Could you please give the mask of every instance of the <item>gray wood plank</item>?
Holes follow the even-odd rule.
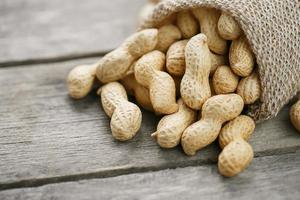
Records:
[[[103,199],[117,199],[121,200],[142,199],[148,200],[157,199],[176,199],[180,200],[189,199],[220,199],[225,200],[240,199],[244,200],[263,199],[299,199],[300,193],[300,167],[300,152],[293,154],[289,154],[256,158],[247,170],[238,176],[230,179],[224,178],[219,175],[215,165],[206,165],[198,167],[192,167],[172,169],[155,172],[142,173],[126,175],[110,178],[85,180],[77,182],[71,182],[47,185],[35,188],[27,188],[4,191],[0,192],[0,196],[2,200],[17,199],[28,199],[32,200],[39,199]]]
[[[0,66],[12,65],[38,61],[42,62],[52,60],[56,60],[100,54],[114,48],[136,29],[137,16],[140,9],[147,0],[115,0],[111,1],[103,0],[91,0],[87,1],[75,0],[38,0],[0,0]]]
[[[186,166],[190,166],[215,162],[219,151],[217,145],[212,145],[201,151],[194,157],[186,157],[180,147],[170,150],[164,150],[158,147],[150,136],[159,119],[150,113],[144,111],[142,128],[136,138],[130,142],[122,143],[115,141],[111,136],[109,128],[109,119],[105,115],[99,103],[99,99],[94,93],[82,100],[76,101],[69,98],[66,91],[65,78],[69,70],[76,64],[95,62],[94,58],[69,62],[6,68],[0,69],[0,156],[0,189],[25,186],[40,185],[46,183],[97,177],[106,177],[135,172],[139,172]],[[251,142],[254,147],[256,156],[260,156],[293,152],[300,148],[300,134],[294,130],[289,122],[287,108],[285,108],[278,117],[258,126]]]

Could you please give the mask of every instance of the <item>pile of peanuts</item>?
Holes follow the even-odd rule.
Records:
[[[142,118],[142,112],[136,104],[128,101],[127,94],[134,96],[137,104],[141,107],[162,117],[155,132],[151,135],[161,148],[173,148],[180,144],[187,155],[192,156],[198,151],[209,145],[218,139],[222,151],[218,158],[219,173],[230,178],[240,173],[250,164],[254,155],[252,147],[248,142],[255,128],[255,121],[248,116],[242,114],[243,109],[248,105],[258,102],[261,95],[260,82],[256,67],[255,57],[250,48],[246,38],[236,21],[228,14],[212,8],[198,8],[196,9],[182,11],[164,21],[158,28],[145,29],[135,33],[125,40],[118,48],[104,56],[100,61],[94,64],[77,66],[68,75],[68,86],[70,96],[76,99],[84,98],[92,89],[95,81],[99,81],[102,85],[98,91],[104,111],[111,119],[110,124],[112,136],[119,141],[126,141],[132,139],[140,129]],[[294,126],[300,130],[300,101],[291,109],[291,116]]]

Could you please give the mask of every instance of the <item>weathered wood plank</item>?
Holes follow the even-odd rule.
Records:
[[[136,26],[138,12],[146,0],[115,0],[111,1],[103,0],[91,0],[87,1],[75,0],[49,0],[0,0],[0,66],[19,64],[23,62],[33,62],[36,60],[43,61],[72,58],[78,56],[100,54],[118,46],[122,40],[135,30]]]
[[[185,199],[220,199],[224,200],[229,199],[240,199],[244,200],[249,199],[298,199],[300,195],[300,191],[299,187],[300,181],[300,152],[293,154],[289,154],[278,156],[272,156],[255,158],[251,166],[244,172],[238,176],[230,179],[223,178],[218,174],[216,165],[206,165],[198,167],[194,167],[180,168],[155,172],[133,174],[103,179],[96,179],[56,184],[46,185],[41,187],[10,190],[0,192],[0,198],[4,200],[13,199],[28,199],[32,200],[37,199],[112,199]]]
[[[76,180],[84,178],[113,176],[121,174],[186,166],[215,162],[219,151],[217,145],[212,145],[192,157],[185,156],[181,149],[161,150],[151,138],[150,134],[155,128],[158,118],[147,112],[143,113],[143,125],[141,130],[134,140],[124,143],[117,142],[112,139],[109,128],[109,120],[102,110],[97,96],[93,94],[80,101],[74,101],[68,97],[65,84],[65,78],[68,72],[75,64],[90,63],[96,60],[87,59],[69,62],[6,68],[0,69],[0,155],[0,189],[23,186],[38,185],[42,183],[70,180]],[[266,155],[293,152],[300,148],[300,135],[291,126],[288,119],[287,109],[284,109],[277,118],[259,125],[252,140],[256,155]]]

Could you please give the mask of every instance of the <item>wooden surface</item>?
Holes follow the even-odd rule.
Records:
[[[0,188],[18,187],[23,184],[28,186],[41,184],[48,182],[71,180],[94,176],[99,177],[115,176],[119,174],[152,170],[164,169],[170,167],[197,165],[216,161],[218,150],[217,145],[213,145],[201,151],[195,157],[187,157],[180,148],[169,150],[160,149],[150,136],[156,126],[159,119],[152,114],[144,112],[142,129],[133,141],[122,143],[113,140],[109,128],[109,120],[100,106],[99,99],[95,94],[91,94],[88,98],[78,101],[73,100],[68,97],[65,82],[65,78],[69,70],[77,64],[93,62],[97,59],[89,59],[67,62],[38,65],[13,67],[0,69],[0,94],[1,98],[0,107],[1,118],[0,127],[0,163],[6,163],[0,166]],[[287,109],[284,109],[277,118],[269,121],[258,126],[251,142],[255,150],[256,156],[261,156],[293,152],[300,148],[300,135],[291,126],[288,119]]]
[[[47,185],[43,187],[19,189],[0,192],[0,197],[2,200],[15,199],[22,199],[35,200],[52,198],[53,199],[99,199],[103,200],[110,199],[128,200],[137,199],[144,199],[148,200],[157,199],[170,199],[174,200],[199,199],[247,199],[251,200],[256,199],[270,199],[274,200],[281,199],[298,199],[300,195],[299,184],[300,186],[300,152],[293,154],[288,154],[277,156],[271,156],[255,159],[250,167],[243,173],[238,176],[231,179],[220,177],[217,172],[217,167],[214,165],[206,165],[198,167],[193,167],[181,168],[170,170],[164,170],[157,172],[141,173],[121,176],[110,178],[86,180],[81,181]]]
[[[114,0],[110,1],[104,0],[90,0],[88,1],[76,0],[0,0],[0,66],[4,66],[32,62],[56,60],[100,54],[117,46],[125,38],[136,29],[138,11],[146,0]]]
[[[0,112],[0,191],[0,199],[93,199],[97,197],[104,199],[175,199],[199,199],[199,197],[217,199],[254,199],[277,199],[299,197],[299,167],[300,135],[291,125],[288,118],[288,107],[284,108],[277,118],[258,125],[251,141],[255,151],[255,160],[247,171],[233,179],[226,179],[217,174],[216,163],[219,149],[216,143],[199,152],[193,157],[185,156],[180,147],[170,150],[160,149],[150,136],[155,129],[159,118],[148,112],[143,112],[143,125],[137,136],[131,141],[124,143],[117,142],[111,136],[108,117],[104,114],[95,91],[85,99],[77,101],[68,98],[65,82],[66,75],[75,65],[95,62],[100,58],[77,59],[102,54],[116,46],[135,29],[135,17],[144,1],[138,0],[116,0],[112,1],[100,0],[91,0],[87,2],[71,0],[62,1],[30,0],[5,0],[0,2],[0,46],[6,48],[0,48]],[[165,169],[182,167],[183,168],[171,170]]]

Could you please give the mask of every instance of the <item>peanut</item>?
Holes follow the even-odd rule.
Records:
[[[136,59],[153,50],[156,46],[158,42],[158,30],[156,29],[146,29],[135,33],[125,40],[125,41],[122,45],[123,47],[127,49],[129,54],[131,55]]]
[[[157,127],[157,131],[151,135],[151,136],[155,138],[160,146],[164,148],[172,148],[178,145],[180,141],[183,131],[190,125],[195,122],[196,118],[196,112],[191,109],[185,105],[183,101],[180,98],[177,102],[179,106],[179,110],[177,112],[170,115],[164,116],[160,121]]]
[[[135,78],[134,73],[134,68],[136,64],[136,61],[130,68],[130,69],[127,74],[128,74],[125,78],[121,79],[121,82],[125,88],[128,93],[129,94],[135,96],[135,98],[138,104],[146,110],[154,112],[153,106],[152,106],[150,98],[149,90],[143,86],[138,83]],[[164,69],[164,65],[158,64],[154,64],[153,67],[158,70],[163,71]]]
[[[182,136],[181,142],[184,152],[188,155],[195,155],[196,151],[200,150],[213,142],[217,138],[222,127],[222,124],[237,117],[242,112],[244,105],[242,98],[236,94],[228,94],[224,95],[217,95],[210,98],[205,102],[202,108],[202,119],[188,127],[184,132]]]
[[[254,68],[255,60],[254,56],[252,52],[245,36],[241,36],[238,40],[233,40],[230,49],[229,55],[229,59],[230,65],[233,71],[233,72],[239,76],[244,77],[249,76],[252,72]]]
[[[92,90],[96,77],[96,67],[98,67],[94,64],[90,65],[81,65],[76,67],[72,69],[68,75],[67,80],[68,89],[69,93],[70,96],[75,99],[79,99],[83,98],[88,95],[88,93]]]
[[[176,102],[176,90],[174,81],[168,73],[157,70],[154,66],[165,66],[165,55],[159,51],[156,50],[146,54],[138,60],[135,66],[135,77],[138,83],[149,89],[151,102],[156,113],[159,114],[172,114],[178,110],[178,106]]]
[[[215,53],[223,55],[227,53],[227,41],[220,37],[218,33],[218,22],[220,15],[220,11],[217,10],[213,8],[196,8],[198,9],[193,9],[193,13],[194,15],[198,20],[200,22],[201,32],[202,33],[206,35],[208,39],[208,45],[211,51],[215,52]]]
[[[226,66],[221,66],[219,67],[218,67],[213,76],[213,87],[217,95],[218,94],[224,94],[233,93],[236,89],[238,85],[239,81],[239,77],[233,73],[230,67]]]
[[[229,40],[235,40],[242,35],[242,31],[239,25],[231,15],[224,12],[222,12],[218,22],[218,32],[220,36],[224,39]]]
[[[141,31],[134,34],[127,39],[125,41],[119,48],[109,53],[102,58],[97,64],[97,68],[96,73],[97,77],[102,83],[106,83],[119,80],[123,78],[127,75],[127,72],[134,61],[141,56],[153,50],[157,44],[158,37],[158,33],[157,29],[147,29],[142,31]]]
[[[171,45],[167,52],[166,59],[166,68],[169,73],[170,74],[176,76],[183,76],[185,72],[185,49],[186,45],[188,42],[188,40],[182,40],[177,42],[176,42]]]
[[[241,115],[227,123],[221,130],[219,137],[219,142],[220,146],[222,149],[230,143],[236,139],[241,138],[245,140],[246,141],[248,141],[253,133],[255,128],[255,123],[252,118],[245,115]]]
[[[162,52],[166,52],[171,45],[176,41],[180,39],[181,39],[181,34],[180,30],[174,25],[170,24],[169,25],[165,25],[159,28],[158,31],[158,40],[157,44],[156,49]]]
[[[253,150],[250,144],[249,144],[244,140],[242,138],[238,138],[227,145],[223,150],[219,156],[218,160],[218,164],[219,172],[223,175],[229,177],[235,176],[245,169],[251,162],[254,156]]]
[[[219,158],[219,165],[218,163],[220,173],[224,175],[230,177],[236,175],[245,169],[250,163],[253,157],[253,152],[252,147],[245,141],[248,141],[253,133],[255,128],[255,123],[252,118],[244,115],[241,115],[227,123],[221,130],[219,137],[219,142],[220,146],[223,150]]]
[[[135,78],[134,74],[130,74],[121,80],[122,85],[123,85],[128,93],[134,96],[138,105],[149,111],[154,111],[153,107],[151,103],[150,97],[149,90],[138,83]]]
[[[261,93],[261,90],[260,83],[258,75],[255,70],[250,76],[249,76],[242,79],[239,83],[237,89],[237,94],[239,94],[243,99],[245,104],[252,104],[257,101],[260,97]]]
[[[300,132],[300,100],[298,100],[291,108],[289,113],[290,117],[290,119],[294,127]]]
[[[185,49],[186,45],[188,42],[188,40],[181,40],[171,45],[167,52],[167,56],[166,67],[169,74],[176,76],[183,76],[185,72],[186,67],[185,62]],[[227,56],[222,55],[218,55],[211,52],[210,54],[211,60],[211,65],[210,74],[213,74],[217,68],[218,67],[227,64],[228,62]]]
[[[187,39],[192,37],[198,33],[199,33],[199,25],[197,21],[194,17],[190,11],[186,10],[179,12],[177,16],[177,25],[181,32],[183,38]]]
[[[207,44],[207,37],[203,34],[198,34],[189,40],[185,49],[186,65],[186,70],[181,82],[181,86],[180,91],[183,101],[191,108],[196,110],[200,110],[204,102],[211,96],[211,92],[209,84],[209,75],[211,67],[210,51]]]
[[[112,82],[105,85],[99,89],[97,93],[101,96],[101,100],[103,108],[105,112],[111,119],[110,125],[113,137],[118,140],[125,141],[133,138],[141,127],[142,114],[138,106],[128,101],[126,92],[124,88],[120,83],[116,82]]]
[[[118,80],[124,77],[130,66],[133,62],[134,61],[134,57],[130,54],[129,54],[127,50],[123,48],[119,48],[105,55],[97,64],[98,66],[96,72],[97,77],[102,83],[106,83]]]

